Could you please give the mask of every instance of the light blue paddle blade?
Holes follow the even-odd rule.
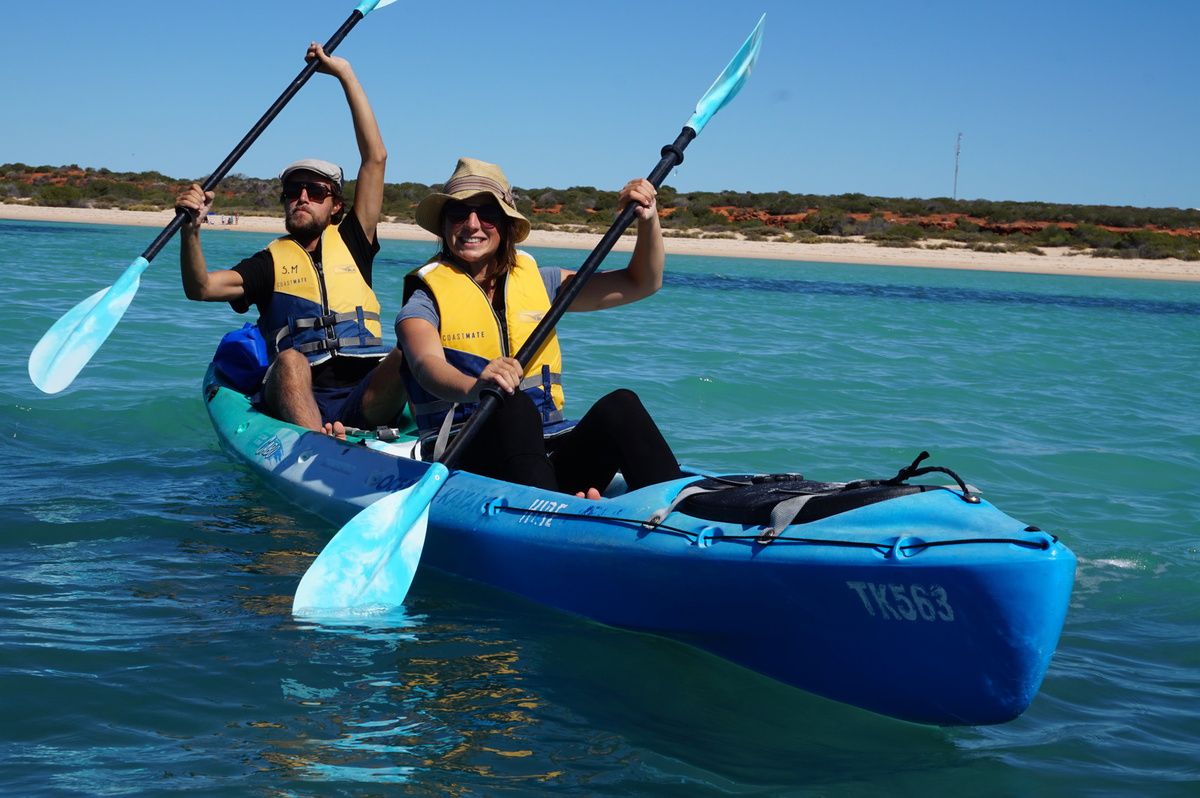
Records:
[[[372,11],[378,8],[384,8],[397,0],[363,0],[356,8],[364,17]]]
[[[697,104],[694,114],[685,125],[699,134],[712,116],[731,100],[741,89],[749,77],[758,57],[762,41],[762,32],[766,15],[764,13],[738,52]]]
[[[417,484],[388,495],[365,508],[343,526],[324,548],[301,579],[293,601],[293,614],[308,617],[374,610],[399,606],[405,598],[420,560],[427,528],[430,503],[450,473],[444,465],[435,462]]]
[[[62,316],[43,336],[31,352],[28,365],[29,376],[37,388],[48,394],[54,394],[68,387],[111,333],[128,308],[138,289],[141,275],[149,265],[149,261],[139,255],[112,286],[89,297]]]

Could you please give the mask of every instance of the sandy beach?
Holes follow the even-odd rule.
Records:
[[[979,270],[1080,276],[1189,281],[1200,281],[1200,262],[1166,259],[1159,260],[1096,258],[1064,248],[1044,248],[1045,256],[1028,253],[995,253],[956,249],[939,249],[879,247],[869,242],[807,244],[713,238],[706,239],[667,236],[667,254],[793,261]],[[47,207],[0,203],[0,219],[165,227],[175,215],[170,211],[155,212]],[[535,226],[524,246],[591,250],[600,236],[540,229]],[[225,217],[214,213],[206,235],[245,232],[285,233],[282,218],[237,216],[237,224],[222,224]],[[413,224],[385,222],[379,225],[379,238],[433,242],[433,236]],[[632,236],[628,236],[615,247],[620,252],[632,248]]]

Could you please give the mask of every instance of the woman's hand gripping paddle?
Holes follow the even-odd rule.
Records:
[[[447,478],[448,473],[500,400],[495,394],[484,394],[477,411],[468,419],[439,463],[434,463],[415,485],[383,497],[350,520],[328,543],[301,580],[293,601],[293,613],[309,615],[368,607],[390,607],[402,604],[418,565],[425,538],[430,503]],[[750,74],[760,51],[765,14],[737,53],[696,105],[696,110],[674,142],[663,148],[661,160],[647,178],[658,188],[672,168],[683,160],[683,151],[713,116],[739,92]],[[520,349],[516,357],[523,366],[529,362],[584,285],[635,217],[637,211],[631,204],[624,209]]]
[[[50,395],[66,389],[111,333],[131,303],[139,287],[140,277],[153,259],[186,221],[188,212],[180,208],[174,218],[143,253],[132,262],[113,285],[92,295],[63,315],[44,335],[31,352],[28,364],[29,376],[37,388]],[[310,61],[279,97],[203,184],[204,192],[214,189],[252,144],[317,70],[319,64],[315,59]],[[373,10],[390,4],[396,0],[363,0],[323,47],[329,55],[360,20]]]

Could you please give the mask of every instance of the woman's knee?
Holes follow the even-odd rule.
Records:
[[[487,422],[489,437],[493,437],[497,444],[507,451],[525,451],[542,444],[542,421],[540,412],[529,396],[520,392],[503,397]]]
[[[611,422],[618,424],[635,417],[644,417],[648,415],[647,411],[636,393],[629,389],[621,388],[611,392],[597,400],[591,411]]]
[[[518,390],[515,394],[503,396],[496,415],[513,422],[536,419],[540,426],[541,420],[540,413],[530,396]]]

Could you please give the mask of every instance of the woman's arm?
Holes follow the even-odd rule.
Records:
[[[617,206],[622,211],[629,203],[635,203],[637,208],[637,234],[635,246],[629,262],[625,269],[594,274],[569,307],[569,311],[592,311],[629,303],[649,296],[661,289],[665,259],[665,252],[656,200],[657,189],[647,180],[643,178],[630,181],[621,191]],[[563,269],[563,285],[573,278],[575,272]]]
[[[511,395],[519,386],[522,378],[522,370],[518,361],[512,357],[494,359],[488,363],[478,379],[464,373],[446,360],[438,330],[424,318],[405,318],[397,325],[398,343],[415,378],[426,390],[444,400],[455,402],[478,402],[483,388],[493,386]]]

